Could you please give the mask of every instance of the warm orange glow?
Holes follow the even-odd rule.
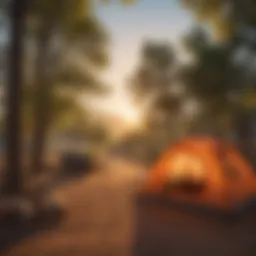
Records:
[[[193,138],[182,141],[174,146],[166,152],[150,173],[146,187],[146,191],[156,193],[163,193],[166,182],[170,185],[168,195],[178,197],[185,200],[193,200],[198,202],[223,206],[231,205],[240,202],[248,197],[256,195],[256,181],[251,167],[234,147],[223,142],[207,138]],[[183,184],[198,186],[202,185],[204,188],[201,192],[194,194],[176,192],[174,184]]]

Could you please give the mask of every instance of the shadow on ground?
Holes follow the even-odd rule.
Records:
[[[62,221],[66,213],[56,201],[54,204],[51,204],[31,219],[32,218],[21,217],[17,210],[11,213],[13,214],[8,214],[1,219],[0,226],[0,254],[6,251],[11,248],[17,244],[21,243],[28,238],[38,235],[46,231],[57,229],[59,225]],[[84,177],[90,174],[89,172],[75,172],[73,173],[63,173],[57,176],[50,179],[50,183],[44,185],[48,191],[50,193],[59,187],[65,186],[67,183],[71,183]]]
[[[0,228],[0,254],[17,244],[28,238],[45,231],[56,228],[61,221],[64,216],[64,212],[58,207],[53,207],[46,212],[39,216],[31,220],[21,220],[16,216],[9,216],[2,224]]]
[[[155,256],[159,255],[163,256],[168,255],[188,256],[192,255],[205,256],[203,255],[213,256],[217,255],[222,256],[252,256],[256,255],[256,211],[255,207],[231,214],[221,214],[215,210],[207,209],[202,210],[198,208],[185,205],[158,200],[145,200],[140,199],[137,203],[137,214],[134,250],[134,256]]]

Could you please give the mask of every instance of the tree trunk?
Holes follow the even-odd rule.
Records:
[[[39,33],[38,40],[38,53],[36,67],[36,73],[35,90],[34,101],[35,99],[33,119],[34,125],[34,130],[32,138],[31,167],[31,172],[39,174],[42,170],[43,164],[43,159],[45,147],[47,136],[48,125],[49,113],[46,107],[48,103],[49,84],[46,71],[48,62],[48,48],[50,40],[50,31],[47,27],[43,27]]]
[[[23,40],[23,36],[25,32],[25,24],[27,5],[27,0],[12,0],[10,8],[10,19],[11,23],[10,40],[10,48],[8,77],[7,92],[7,109],[6,132],[6,178],[3,190],[8,193],[17,194],[22,191],[21,155],[21,103],[22,99],[21,95],[22,85],[22,80]]]
[[[35,124],[34,130],[32,143],[31,162],[31,172],[35,174],[39,174],[42,170],[44,165],[43,159],[44,157],[45,147],[47,136],[47,127],[45,119],[41,113],[40,114],[38,110],[36,119],[34,124]]]

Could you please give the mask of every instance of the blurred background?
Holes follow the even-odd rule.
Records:
[[[0,219],[2,227],[0,243],[3,253],[11,248],[16,248],[10,255],[72,255],[128,255],[131,245],[121,249],[116,240],[113,247],[117,254],[95,253],[82,233],[93,234],[79,220],[90,221],[89,209],[96,206],[98,212],[107,212],[109,208],[123,209],[125,215],[133,216],[121,203],[128,199],[128,192],[134,191],[136,182],[147,174],[149,168],[166,149],[181,139],[191,136],[209,136],[234,143],[255,170],[256,147],[256,1],[252,0],[122,0],[118,1],[74,0],[0,0],[0,73],[1,79],[0,96],[0,186],[1,192]],[[67,216],[63,223],[69,223],[68,227],[81,226],[80,233],[73,233],[63,224],[69,231],[52,231],[56,238],[68,232],[67,243],[52,247],[42,238],[20,241],[20,237],[42,226],[51,219],[53,209],[59,214],[64,211]],[[98,227],[98,234],[103,234],[107,228]],[[95,238],[94,245],[99,249],[101,242]],[[72,240],[75,245],[69,250],[67,246]],[[112,200],[113,206],[103,205]],[[122,216],[121,210],[112,215]],[[79,209],[79,214],[69,217]],[[133,224],[129,222],[128,226],[132,230]],[[120,232],[125,233],[121,223]],[[121,190],[115,190],[114,186],[119,186]],[[59,206],[65,198],[66,204]],[[57,248],[61,247],[63,251],[57,252]],[[98,210],[97,202],[103,209]],[[79,236],[83,245],[78,244]],[[117,180],[113,186],[111,179]],[[69,222],[73,217],[77,222]],[[123,238],[123,242],[132,239]],[[88,202],[82,209],[84,201]]]

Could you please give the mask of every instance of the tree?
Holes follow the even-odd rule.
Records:
[[[215,35],[221,40],[228,41],[233,38],[243,30],[248,28],[255,29],[256,25],[256,2],[249,0],[236,0],[238,1],[221,0],[217,1],[213,0],[181,0],[182,3],[188,8],[194,12],[197,18],[202,21],[210,23],[214,30]]]
[[[81,89],[90,89],[97,90],[101,88],[100,84],[95,79],[91,71],[91,64],[101,66],[106,63],[105,45],[106,39],[104,31],[92,13],[91,1],[87,0],[82,0],[76,1],[67,0],[63,1],[35,1],[30,10],[30,15],[31,23],[36,25],[32,28],[35,35],[37,47],[36,68],[35,66],[36,78],[34,84],[34,133],[33,137],[31,170],[39,172],[42,166],[41,161],[43,156],[44,144],[50,124],[51,116],[50,111],[45,111],[52,106],[46,104],[46,102],[53,98],[55,87],[62,88],[70,93]],[[78,59],[84,56],[83,61],[89,65],[88,71],[81,72],[77,70],[77,65],[74,65],[74,58]],[[70,60],[73,55],[73,64]],[[72,48],[73,52],[68,50]],[[56,43],[58,46],[56,50]],[[69,56],[65,53],[68,52]]]
[[[254,93],[256,92],[255,79],[256,81],[255,72],[255,65],[254,65],[256,57],[255,51],[256,42],[255,38],[256,32],[256,2],[249,0],[242,1],[242,0],[233,1],[225,0],[216,1],[212,0],[181,0],[187,8],[191,10],[200,21],[211,24],[213,34],[219,39],[219,43],[229,48],[231,52],[230,57],[235,59],[240,68],[241,72],[243,72],[244,78],[243,91],[247,92],[248,89],[252,94],[251,88],[253,88]],[[227,35],[222,38],[222,34]]]
[[[7,170],[4,190],[7,192],[16,194],[22,192],[22,178],[20,158],[21,156],[21,117],[20,108],[21,104],[22,78],[23,41],[23,37],[25,29],[25,21],[27,10],[27,0],[13,0],[10,4],[10,21],[11,25],[10,42],[9,68],[8,72],[7,99],[7,120],[6,124],[7,152]]]
[[[169,43],[160,43],[152,41],[148,41],[144,43],[141,49],[140,64],[131,80],[131,84],[130,89],[136,96],[139,102],[143,101],[145,102],[148,98],[152,98],[157,94],[161,93],[163,89],[167,89],[170,84],[172,71],[175,61],[175,57],[172,49]]]
[[[236,64],[241,76],[240,85],[236,90],[236,96],[237,100],[235,105],[234,122],[234,129],[237,136],[237,142],[243,149],[247,148],[247,152],[253,148],[253,138],[255,135],[251,128],[256,124],[256,114],[248,115],[248,112],[255,113],[255,109],[256,105],[252,102],[249,107],[247,106],[248,98],[248,94],[250,94],[250,98],[256,98],[256,80],[255,73],[256,69],[255,64],[256,54],[255,50],[256,43],[255,39],[256,29],[256,2],[249,0],[239,0],[235,1],[221,0],[219,1],[209,0],[182,0],[183,3],[203,22],[209,23],[213,29],[213,33],[221,44],[224,45],[230,49],[231,53],[229,57],[236,61]],[[251,135],[249,140],[247,134]],[[232,76],[237,73],[234,73],[229,75]],[[255,159],[255,156],[250,159]]]
[[[181,131],[179,114],[183,99],[182,98],[182,85],[176,83],[175,72],[178,66],[178,62],[174,53],[172,46],[167,42],[160,42],[148,41],[142,46],[140,62],[133,75],[131,80],[130,89],[144,114],[146,129],[152,136],[157,143],[156,143],[155,147],[159,146],[160,149],[178,136],[179,132]]]
[[[191,31],[191,33],[185,37],[184,44],[187,49],[193,53],[194,59],[194,63],[181,68],[180,77],[187,88],[187,92],[195,97],[202,105],[204,110],[202,113],[205,117],[201,120],[205,123],[211,123],[211,127],[220,131],[223,130],[223,126],[218,128],[224,117],[230,116],[232,111],[234,110],[234,104],[230,96],[230,95],[234,94],[241,84],[241,73],[239,69],[232,60],[232,52],[229,47],[223,45],[219,45],[212,42],[206,37],[205,32],[196,29]],[[197,122],[198,127],[200,131],[202,127],[202,122]]]

